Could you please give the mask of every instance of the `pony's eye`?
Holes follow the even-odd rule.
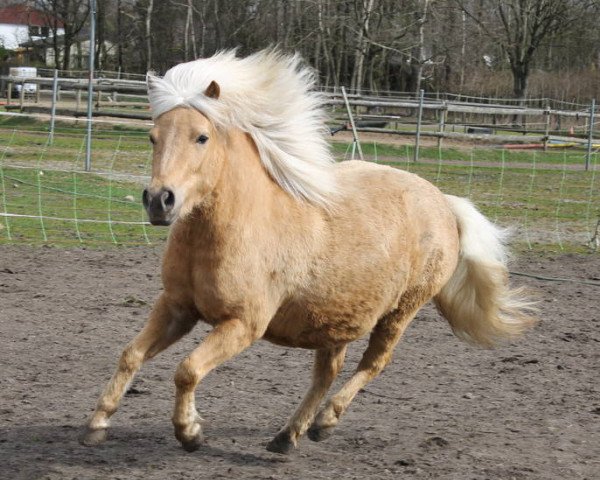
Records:
[[[204,144],[208,141],[208,137],[205,135],[200,135],[196,140],[197,143],[200,144]]]
[[[154,145],[156,142],[153,136],[151,135],[150,134],[149,139],[150,143]]]

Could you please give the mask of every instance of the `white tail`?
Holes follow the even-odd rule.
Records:
[[[511,289],[508,284],[507,253],[504,243],[508,233],[493,224],[479,212],[469,200],[449,195],[445,195],[457,220],[460,242],[460,254],[457,268],[448,282],[434,299],[439,310],[449,322],[455,334],[464,340],[487,347],[493,347],[499,340],[512,338],[520,334],[535,323],[533,303],[526,298],[522,288]]]

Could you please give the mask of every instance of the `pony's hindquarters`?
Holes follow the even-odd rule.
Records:
[[[439,310],[449,322],[455,334],[462,339],[487,347],[493,346],[500,340],[516,336],[535,323],[536,319],[532,316],[533,304],[525,296],[522,288],[511,289],[508,284],[507,254],[504,244],[506,232],[490,222],[466,199],[448,195],[447,200],[457,220],[460,242],[460,252],[458,264],[451,278],[434,299]]]

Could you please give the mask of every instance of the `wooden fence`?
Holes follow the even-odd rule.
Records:
[[[348,106],[354,118],[358,132],[370,132],[393,135],[436,137],[440,146],[443,139],[502,144],[541,144],[544,149],[557,144],[584,144],[590,153],[596,147],[594,137],[599,136],[600,112],[596,111],[594,102],[588,106],[565,104],[560,109],[552,107],[558,103],[547,98],[545,109],[518,105],[514,100],[463,98],[446,95],[423,95],[419,98],[388,92],[380,96],[347,95]],[[6,110],[30,113],[50,113],[53,109],[57,115],[76,117],[86,116],[88,78],[58,78],[56,96],[53,91],[53,79],[39,77],[27,78],[4,76],[0,80],[6,87]],[[144,81],[107,78],[94,79],[94,116],[150,120],[146,86]],[[325,102],[331,109],[331,125],[333,133],[346,128],[348,117],[342,92],[324,91]],[[28,93],[25,84],[36,84],[35,93]],[[539,105],[544,101],[537,98],[535,103]],[[55,97],[57,105],[50,105]]]

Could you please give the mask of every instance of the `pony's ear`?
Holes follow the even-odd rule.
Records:
[[[218,84],[218,83],[213,80],[209,85],[203,94],[207,96],[207,97],[215,99],[215,100],[219,98],[220,94],[220,88]]]

